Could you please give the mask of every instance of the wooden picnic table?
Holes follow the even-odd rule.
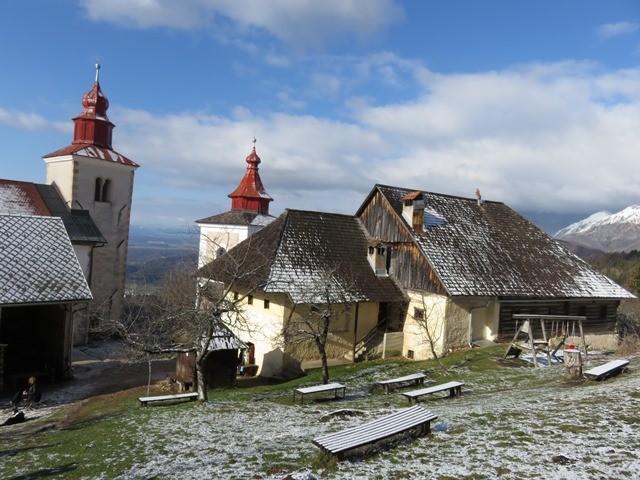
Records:
[[[295,403],[296,398],[296,394],[299,394],[301,399],[301,405],[304,400],[304,395],[312,394],[330,391],[334,391],[334,398],[338,398],[338,391],[342,389],[342,398],[344,399],[345,395],[346,387],[339,383],[330,383],[326,384],[319,385],[294,389],[293,394],[293,403]]]
[[[423,385],[426,377],[425,373],[416,373],[408,375],[381,381],[377,382],[383,389],[385,394],[389,394],[389,390],[392,385],[405,383],[410,382],[416,385]]]
[[[449,396],[453,397],[462,395],[461,388],[465,383],[455,381],[451,381],[446,383],[408,392],[402,394],[407,397],[409,401],[413,404],[417,403],[419,397],[429,394],[431,394],[442,391],[449,390]]]
[[[437,419],[436,415],[420,406],[416,405],[399,411],[374,421],[316,438],[312,442],[326,452],[336,456],[340,459],[344,458],[345,453],[360,448],[366,447],[414,429],[419,436],[430,434],[430,422]]]

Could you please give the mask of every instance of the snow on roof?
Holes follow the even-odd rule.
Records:
[[[0,179],[0,213],[6,213],[20,215],[33,215],[48,216],[50,213],[34,183]]]
[[[229,350],[238,350],[236,349],[248,350],[249,347],[243,342],[224,324],[220,324],[216,326],[209,345],[208,351]]]
[[[0,215],[0,282],[0,304],[10,305],[15,304],[88,301],[92,296],[62,221],[56,217],[13,215]]]
[[[106,242],[100,231],[87,210],[69,209],[55,186],[28,182],[0,179],[0,214],[50,216],[61,217],[71,241],[75,243],[81,242],[86,243],[102,243]]]
[[[197,220],[196,221],[197,224],[212,224],[246,226],[250,225],[259,226],[265,226],[276,218],[274,216],[261,214],[254,210],[238,209],[234,209],[223,213]]]
[[[261,285],[265,292],[286,292],[294,303],[328,303],[324,300],[336,303],[367,302],[395,302],[404,300],[404,294],[389,276],[376,276],[368,261],[367,254],[369,239],[358,218],[349,215],[293,210],[288,210],[273,222],[222,256],[201,269],[199,274],[223,281],[230,281],[226,272],[236,271],[248,274],[241,281],[252,286]]]
[[[611,280],[596,271],[530,222],[502,203],[484,201],[479,206],[477,200],[426,192],[422,192],[429,215],[440,219],[421,233],[415,233],[402,217],[402,199],[414,190],[378,185],[374,188],[384,197],[421,250],[451,296],[509,296],[547,298],[635,298],[631,294]]]
[[[126,157],[115,151],[108,148],[93,144],[81,143],[77,143],[47,154],[42,158],[50,158],[67,155],[75,155],[88,157],[126,165],[138,168],[139,165]]]

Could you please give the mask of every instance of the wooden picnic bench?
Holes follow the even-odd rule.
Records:
[[[326,384],[294,389],[293,394],[293,403],[295,403],[296,398],[296,394],[299,394],[301,399],[301,405],[304,400],[304,395],[330,391],[334,391],[334,398],[338,398],[338,391],[342,389],[342,397],[344,400],[346,387],[339,383],[330,383]]]
[[[437,419],[436,415],[420,406],[416,405],[399,411],[374,421],[313,439],[313,443],[327,453],[334,455],[339,459],[343,459],[346,452],[352,452],[356,449],[368,447],[380,442],[412,430],[416,430],[417,436],[422,436],[430,433],[430,422]]]
[[[166,401],[187,400],[195,400],[199,397],[197,392],[192,392],[190,393],[186,393],[167,395],[155,396],[139,397],[140,404],[144,407],[149,403],[162,402]]]
[[[377,382],[383,389],[385,394],[389,394],[389,390],[392,385],[404,383],[411,382],[415,385],[423,385],[426,377],[425,373],[416,373],[401,377],[385,380]]]
[[[424,395],[431,394],[442,391],[449,390],[450,397],[453,397],[461,395],[461,389],[464,383],[455,381],[445,383],[433,386],[408,392],[404,392],[403,395],[407,397],[409,401],[413,404],[417,403],[419,397]]]
[[[583,372],[585,377],[590,380],[602,380],[616,375],[624,370],[629,364],[629,360],[623,359],[618,360],[614,360],[607,363]]]

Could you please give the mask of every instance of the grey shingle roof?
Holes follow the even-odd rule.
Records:
[[[77,243],[105,243],[107,239],[104,238],[87,210],[69,209],[55,186],[51,185],[0,179],[0,214],[55,216],[61,217],[72,242]]]
[[[389,276],[376,276],[367,259],[367,251],[370,240],[358,218],[349,215],[293,210],[288,210],[273,222],[222,256],[201,269],[200,274],[211,278],[228,281],[229,273],[237,268],[246,275],[242,282],[252,285],[261,285],[264,292],[286,292],[294,303],[310,303],[323,302],[319,295],[325,289],[332,302],[395,302],[405,300],[404,294]],[[332,273],[331,280],[326,280],[328,271]]]
[[[251,210],[232,210],[195,221],[199,224],[211,224],[234,225],[242,226],[255,225],[265,225],[273,221],[274,217],[270,215],[259,214],[258,212]]]
[[[424,233],[420,234],[413,231],[402,216],[402,198],[413,190],[380,185],[376,185],[372,194],[377,190],[381,193],[418,244],[450,295],[459,296],[471,295],[508,297],[563,298],[634,298],[631,294],[575,256],[537,227],[501,202],[483,202],[479,206],[477,200],[427,192],[423,192],[428,216],[438,221],[425,222]]]
[[[0,304],[9,305],[14,304],[89,301],[92,297],[63,223],[61,219],[56,217],[13,215],[0,215]]]

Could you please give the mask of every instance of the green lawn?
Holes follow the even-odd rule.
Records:
[[[637,429],[640,422],[638,361],[633,358],[631,372],[604,382],[566,383],[562,367],[535,369],[515,361],[502,361],[503,348],[459,352],[444,359],[449,371],[444,373],[434,361],[416,362],[397,360],[367,362],[331,368],[331,380],[347,384],[346,401],[310,401],[301,406],[292,404],[292,388],[320,382],[320,370],[290,382],[275,384],[259,379],[241,380],[236,388],[210,391],[207,405],[195,402],[140,408],[136,398],[146,392],[142,389],[97,397],[56,411],[54,415],[1,429],[0,478],[48,478],[83,479],[106,478],[232,478],[278,479],[347,478],[537,478],[543,468],[546,476],[561,478],[633,478],[640,465]],[[316,436],[358,424],[409,405],[404,397],[396,392],[386,396],[374,385],[377,380],[422,371],[434,382],[457,380],[465,382],[463,398],[451,399],[435,394],[421,404],[438,415],[430,437],[402,441],[394,447],[339,463],[322,456],[310,441]],[[361,416],[326,416],[342,408],[365,412]]]

